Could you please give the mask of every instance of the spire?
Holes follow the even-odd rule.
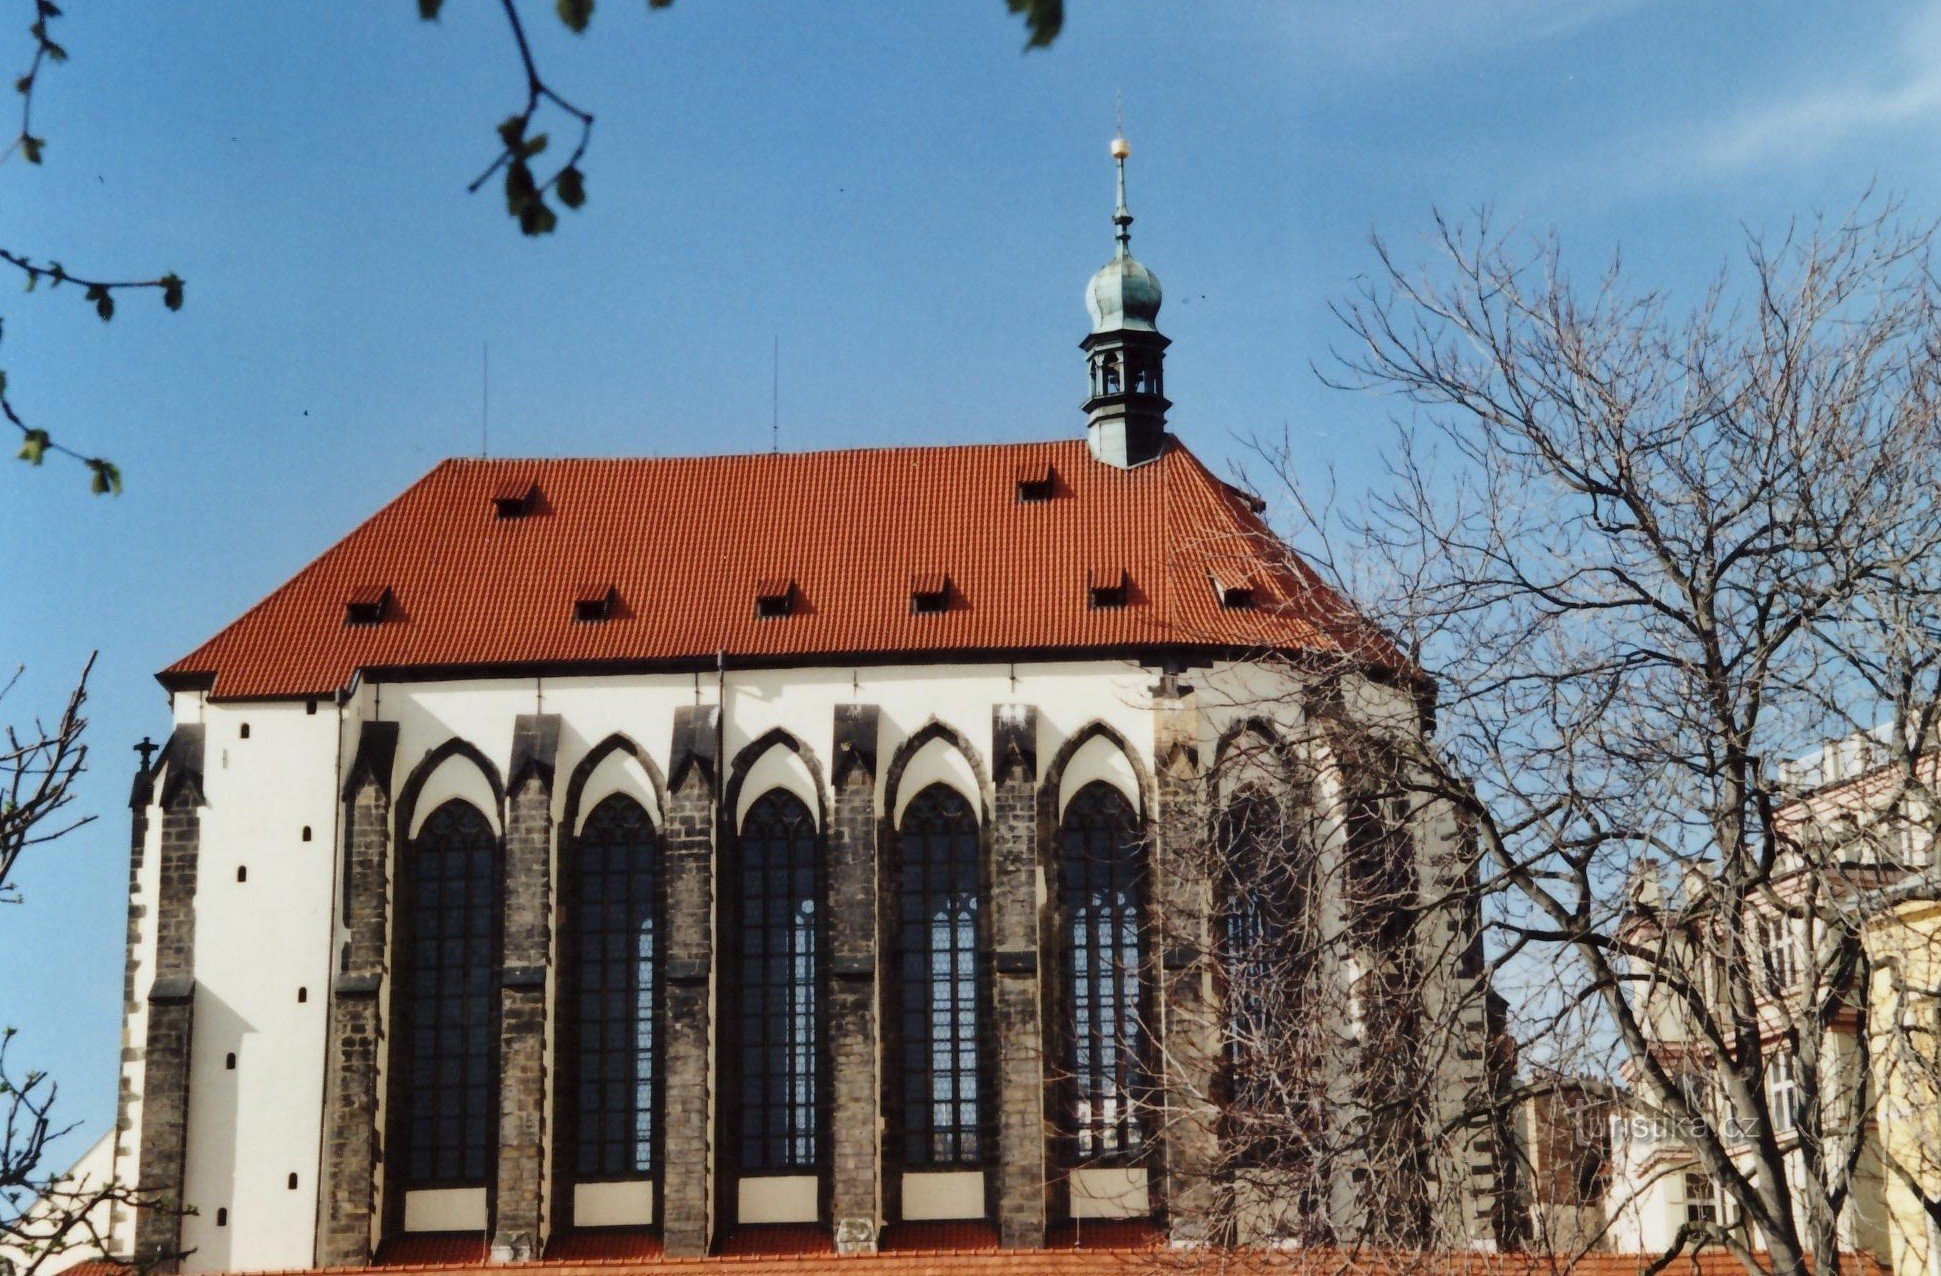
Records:
[[[1110,152],[1116,162],[1117,176],[1117,203],[1114,216],[1117,244],[1116,259],[1129,258],[1130,226],[1133,220],[1127,205],[1126,192],[1126,163],[1131,148],[1121,132],[1112,140]]]
[[[1090,279],[1086,296],[1093,327],[1081,346],[1087,352],[1091,393],[1085,404],[1092,452],[1101,460],[1125,468],[1156,458],[1164,449],[1166,400],[1163,394],[1163,352],[1169,342],[1155,327],[1161,303],[1160,281],[1130,254],[1131,215],[1127,204],[1125,167],[1131,148],[1120,130],[1109,145],[1116,171],[1115,250],[1113,258]]]

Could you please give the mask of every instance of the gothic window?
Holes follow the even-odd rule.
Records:
[[[497,972],[500,944],[502,885],[497,838],[482,812],[464,801],[452,799],[432,812],[408,850],[405,899],[404,1046],[407,1177],[410,1186],[479,1186],[489,1181],[496,1152]]]
[[[661,942],[660,850],[648,814],[631,798],[617,794],[600,801],[587,818],[575,843],[571,903],[571,1094],[574,1105],[575,1169],[580,1181],[641,1179],[654,1173],[658,1131],[659,1060],[657,1035]]]
[[[1234,796],[1220,818],[1221,865],[1217,876],[1215,938],[1224,1009],[1227,1134],[1238,1156],[1247,1161],[1287,1160],[1311,1164],[1319,1134],[1317,1102],[1305,1102],[1290,1093],[1286,1074],[1318,1075],[1322,1042],[1312,1022],[1315,942],[1308,889],[1313,869],[1304,830],[1291,823],[1295,816],[1256,787],[1246,787]]]
[[[1145,1136],[1136,1108],[1148,1091],[1144,1013],[1146,1009],[1146,938],[1144,926],[1144,847],[1138,820],[1131,805],[1115,786],[1099,780],[1084,786],[1069,803],[1059,834],[1057,869],[1065,1010],[1065,1069],[1071,1086],[1064,1116],[1078,1163],[1123,1159],[1140,1150]]]
[[[966,799],[946,784],[931,784],[909,802],[899,835],[896,878],[897,1000],[902,1163],[909,1167],[975,1167],[983,1164],[987,1108],[983,1054],[986,1017],[983,962],[978,937],[980,903],[977,819]]]
[[[738,1165],[743,1173],[804,1173],[817,1168],[822,1066],[819,1026],[822,968],[820,861],[815,826],[808,808],[794,795],[778,789],[764,794],[750,806],[739,837],[738,879],[729,898],[737,912],[729,940],[737,946],[739,969],[729,1000],[739,1018],[739,1077],[736,1112]]]

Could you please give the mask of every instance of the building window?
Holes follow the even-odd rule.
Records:
[[[1783,1051],[1766,1058],[1765,1065],[1769,1107],[1776,1134],[1783,1135],[1797,1128],[1801,1113],[1801,1098],[1794,1057]]]
[[[730,897],[737,914],[731,932],[738,949],[739,971],[731,996],[739,1005],[739,1090],[736,1107],[738,1164],[742,1172],[791,1174],[812,1171],[817,1165],[822,1066],[819,1028],[822,961],[818,847],[814,822],[806,806],[792,794],[773,789],[756,800],[745,817],[738,846],[738,880]]]
[[[576,840],[571,909],[573,1075],[569,1086],[574,1106],[574,1170],[581,1181],[638,1179],[650,1176],[656,1168],[659,1073],[657,1047],[661,929],[660,853],[652,824],[641,805],[617,793],[593,808]]]
[[[406,872],[404,1006],[405,1100],[408,1185],[415,1187],[483,1185],[489,1180],[496,1151],[497,979],[500,942],[502,885],[497,840],[487,819],[472,805],[456,799],[435,809],[411,845]]]
[[[1124,795],[1107,782],[1095,781],[1082,788],[1069,804],[1059,833],[1057,871],[1066,1008],[1065,1069],[1072,1087],[1064,1115],[1079,1163],[1126,1158],[1140,1149],[1144,1136],[1136,1108],[1148,1088],[1145,1055],[1145,960],[1143,844],[1136,814]]]
[[[897,1006],[900,1013],[900,1131],[903,1165],[914,1168],[976,1167],[984,1162],[985,1101],[984,1096],[985,981],[979,939],[979,836],[976,816],[963,796],[945,784],[931,784],[908,803],[898,838],[896,873]]]
[[[1782,917],[1759,918],[1756,928],[1763,956],[1765,971],[1774,991],[1783,994],[1798,985],[1800,975],[1799,948],[1789,921]]]
[[[1688,1223],[1718,1223],[1718,1203],[1715,1185],[1710,1177],[1704,1173],[1687,1171],[1684,1176],[1685,1215]]]
[[[1262,1117],[1260,1133],[1271,1139],[1289,1133],[1287,1122],[1268,1109],[1286,1096],[1286,1069],[1304,1062],[1289,1055],[1309,1045],[1300,1030],[1307,1010],[1315,940],[1308,932],[1306,841],[1287,825],[1279,805],[1255,787],[1237,793],[1221,818],[1220,845],[1224,850],[1217,900],[1216,944],[1225,1015],[1225,1059],[1231,1123],[1240,1142],[1250,1142],[1249,1115]]]

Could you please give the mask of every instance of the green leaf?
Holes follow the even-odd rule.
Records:
[[[528,236],[536,236],[550,233],[556,228],[557,216],[541,198],[533,197],[518,214],[521,231]]]
[[[1026,49],[1049,47],[1061,32],[1064,19],[1064,0],[1006,0],[1008,10],[1014,14],[1023,14],[1029,34]]]
[[[60,44],[50,41],[43,41],[43,47],[48,57],[56,63],[64,63],[68,57],[66,50]]]
[[[32,465],[42,465],[44,451],[51,441],[46,431],[37,429],[31,429],[25,432],[23,444],[16,458],[25,461]]]
[[[544,151],[549,142],[549,135],[542,133],[522,143],[518,148],[518,153],[521,159],[530,159]]]
[[[584,32],[590,20],[595,0],[557,0],[556,9],[561,21],[570,29],[577,33]]]
[[[184,281],[172,272],[161,277],[160,282],[162,286],[165,306],[172,311],[177,311],[182,307],[183,299]]]
[[[102,458],[87,458],[85,463],[92,472],[90,488],[92,493],[96,495],[110,494],[117,495],[121,494],[123,486],[121,476],[117,466]]]
[[[418,0],[419,13],[422,20],[430,21],[438,19],[443,0]]]
[[[24,75],[17,80],[15,86],[17,92],[23,95],[30,93],[33,87],[34,79],[33,75]]]
[[[508,212],[514,216],[520,216],[529,203],[537,196],[537,189],[530,168],[522,161],[516,161],[507,166],[505,185]]]
[[[584,177],[576,167],[568,166],[559,173],[556,182],[556,190],[562,204],[570,209],[578,209],[585,203]]]
[[[497,129],[503,144],[508,151],[517,152],[522,142],[528,118],[522,115],[514,115],[501,123]]]
[[[86,293],[86,299],[93,302],[97,313],[104,322],[112,319],[114,312],[114,300],[109,290],[105,286],[97,284],[89,287]]]
[[[45,143],[45,139],[23,133],[20,140],[24,156],[29,163],[39,165],[42,161],[42,154]]]

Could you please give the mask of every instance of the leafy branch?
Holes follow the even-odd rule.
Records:
[[[468,193],[476,193],[502,169],[508,212],[527,236],[547,235],[556,228],[558,217],[545,198],[550,191],[567,209],[579,209],[585,201],[584,175],[580,166],[589,144],[595,116],[561,96],[540,73],[514,0],[500,0],[525,75],[527,96],[523,109],[503,121],[497,128],[502,149],[468,187]],[[579,126],[578,142],[568,157],[542,181],[533,170],[532,161],[548,148],[549,134],[530,132],[536,114],[547,102],[569,115]],[[1005,0],[1008,11],[1023,16],[1029,34],[1026,49],[1049,47],[1061,32],[1064,16],[1063,0]],[[584,33],[591,20],[596,0],[556,0],[555,9],[560,21],[575,34]],[[426,21],[438,19],[445,0],[418,0],[419,16]],[[649,10],[669,8],[674,0],[646,0]]]
[[[172,272],[150,279],[114,280],[90,278],[69,272],[58,260],[36,261],[23,254],[0,248],[0,261],[22,272],[29,292],[45,280],[52,289],[67,284],[77,285],[102,322],[111,321],[116,309],[115,293],[141,289],[158,289],[168,310],[180,310],[184,297],[184,280]],[[46,140],[33,132],[32,117],[34,94],[45,64],[66,62],[67,50],[50,36],[48,24],[62,13],[53,0],[33,0],[35,18],[29,29],[35,48],[27,69],[14,84],[23,101],[19,134],[0,154],[0,163],[17,151],[31,164],[40,165]],[[49,452],[78,460],[89,469],[94,494],[119,494],[123,485],[119,469],[105,458],[88,456],[55,441],[45,429],[27,425],[7,395],[5,372],[0,370],[0,413],[22,433],[23,443],[16,458],[38,467]]]

